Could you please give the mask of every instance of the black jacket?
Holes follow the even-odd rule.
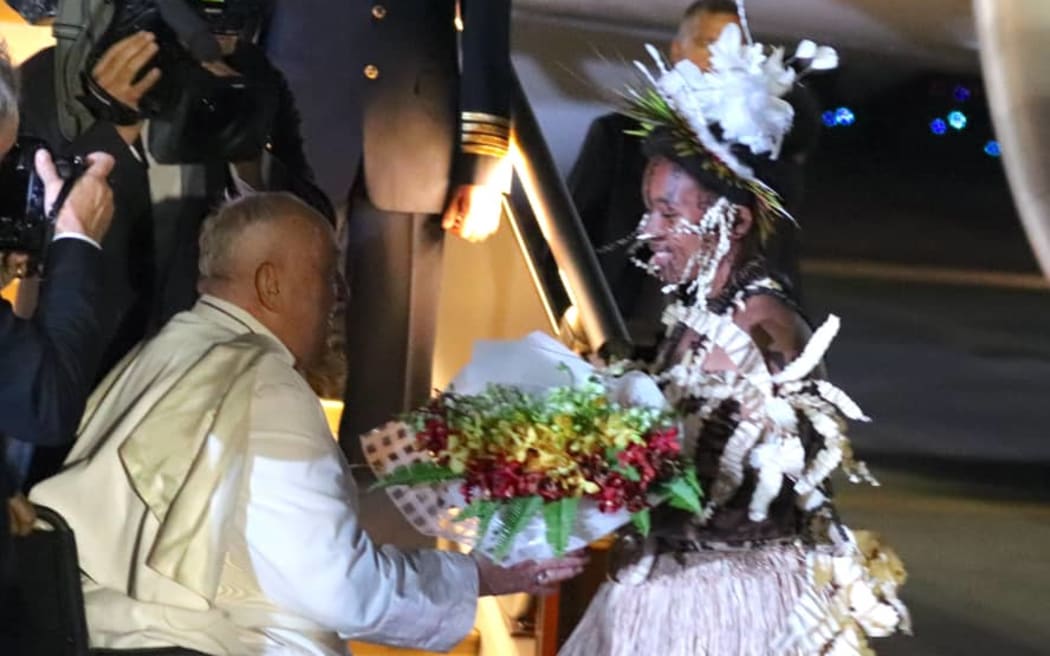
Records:
[[[43,445],[55,445],[70,441],[93,383],[101,352],[99,347],[103,338],[98,308],[101,284],[102,252],[87,242],[73,238],[61,238],[51,245],[35,314],[29,320],[16,317],[9,303],[0,300],[0,369],[5,373],[0,379],[0,432],[8,438]]]
[[[0,301],[0,369],[4,374],[0,379],[0,434],[5,439],[40,446],[57,446],[71,442],[96,376],[104,337],[99,307],[102,272],[102,253],[92,245],[73,237],[56,240],[51,246],[36,311],[32,319],[17,318],[7,301]],[[4,472],[19,478],[26,472],[9,472]]]
[[[499,128],[509,120],[511,79],[509,53],[510,0],[461,0],[463,32],[455,30],[455,0],[340,0],[278,0],[263,40],[271,59],[287,78],[302,116],[305,149],[322,188],[336,204],[345,201],[363,166],[368,194],[372,203],[383,210],[432,214],[442,211],[451,183],[483,183],[490,180],[499,157],[471,152],[463,133],[479,124],[499,142],[506,140]]]
[[[578,157],[567,178],[567,185],[591,244],[598,253],[599,263],[612,291],[620,311],[629,323],[636,317],[640,301],[640,296],[648,275],[630,261],[627,242],[613,248],[616,242],[626,240],[638,227],[645,209],[641,188],[646,161],[638,137],[627,135],[626,131],[637,127],[636,122],[621,114],[611,112],[592,121]]]
[[[11,545],[6,502],[26,474],[26,459],[9,463],[9,445],[22,448],[10,450],[10,456],[28,456],[33,446],[69,444],[73,438],[96,374],[103,338],[97,307],[101,276],[101,252],[91,244],[72,238],[62,238],[51,245],[35,314],[31,320],[17,318],[7,300],[0,300],[0,409],[0,445],[3,456],[0,460],[0,546],[0,642],[4,639]]]

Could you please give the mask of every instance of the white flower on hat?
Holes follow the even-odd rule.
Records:
[[[707,119],[720,125],[724,140],[746,145],[754,154],[769,153],[772,159],[778,156],[784,138],[792,126],[794,111],[791,105],[782,97],[790,91],[796,79],[796,71],[783,65],[783,49],[777,48],[767,55],[762,44],[743,44],[740,27],[730,23],[711,47],[711,70],[702,74],[704,82],[697,95],[701,110]]]
[[[785,137],[793,125],[794,109],[783,97],[791,90],[800,75],[790,66],[785,64],[783,48],[770,49],[758,43],[745,44],[740,26],[730,23],[710,47],[711,70],[703,71],[689,60],[682,60],[669,70],[656,48],[646,46],[656,63],[656,77],[640,62],[635,63],[664,97],[689,124],[701,144],[744,180],[755,180],[753,171],[730,152],[730,147],[735,144],[745,146],[755,155],[768,153],[771,159],[777,159]],[[807,60],[806,71],[831,69],[837,67],[838,57],[834,49],[807,40],[800,44],[792,61]],[[716,137],[711,128],[714,124],[719,127],[720,135]]]

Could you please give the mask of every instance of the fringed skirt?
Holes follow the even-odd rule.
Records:
[[[599,590],[581,621],[558,656],[772,656],[774,645],[787,629],[790,616],[807,588],[807,568],[805,551],[796,545],[774,545],[738,551],[706,551],[659,555],[622,570],[617,574],[617,582],[607,582]]]

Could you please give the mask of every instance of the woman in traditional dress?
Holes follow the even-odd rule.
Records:
[[[562,651],[562,656],[649,654],[660,655],[765,656],[769,654],[867,653],[865,635],[886,635],[906,625],[906,611],[895,596],[904,573],[894,555],[865,534],[855,534],[838,522],[826,481],[839,464],[853,480],[870,479],[863,465],[853,461],[844,433],[845,419],[867,420],[846,394],[821,379],[820,360],[839,325],[834,316],[813,334],[786,286],[769,273],[762,256],[762,243],[787,217],[775,192],[762,180],[775,172],[775,155],[791,124],[792,106],[783,100],[798,73],[783,64],[782,54],[752,43],[732,24],[711,48],[712,70],[703,73],[687,60],[667,71],[658,55],[659,76],[647,75],[647,87],[628,93],[629,114],[638,120],[648,162],[643,188],[648,210],[638,229],[638,241],[649,254],[640,264],[662,280],[675,299],[665,313],[666,335],[655,357],[642,365],[658,380],[669,402],[683,416],[686,453],[691,453],[707,499],[702,515],[665,507],[653,512],[649,536],[629,532],[618,537],[612,572]],[[794,58],[804,69],[834,66],[834,52],[805,41]]]

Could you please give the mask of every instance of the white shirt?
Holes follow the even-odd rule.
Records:
[[[214,655],[305,654],[330,656],[345,653],[345,638],[444,651],[456,645],[473,627],[478,590],[477,569],[469,556],[431,550],[407,553],[373,544],[357,522],[357,494],[349,468],[331,435],[317,397],[293,367],[293,357],[282,347],[280,356],[263,356],[253,388],[246,469],[232,521],[233,529],[216,596],[209,602],[147,567],[143,547],[157,531],[157,522],[132,491],[119,456],[119,426],[140,411],[146,389],[164,387],[180,377],[211,345],[247,332],[273,336],[249,314],[216,298],[204,296],[191,312],[181,313],[141,351],[108,390],[112,417],[89,417],[63,472],[35,487],[30,497],[61,512],[77,534],[92,647],[127,648],[179,645]]]
[[[65,232],[55,235],[52,241],[57,241],[61,239],[76,239],[90,244],[101,251],[101,245],[91,237],[80,233],[70,232]]]

